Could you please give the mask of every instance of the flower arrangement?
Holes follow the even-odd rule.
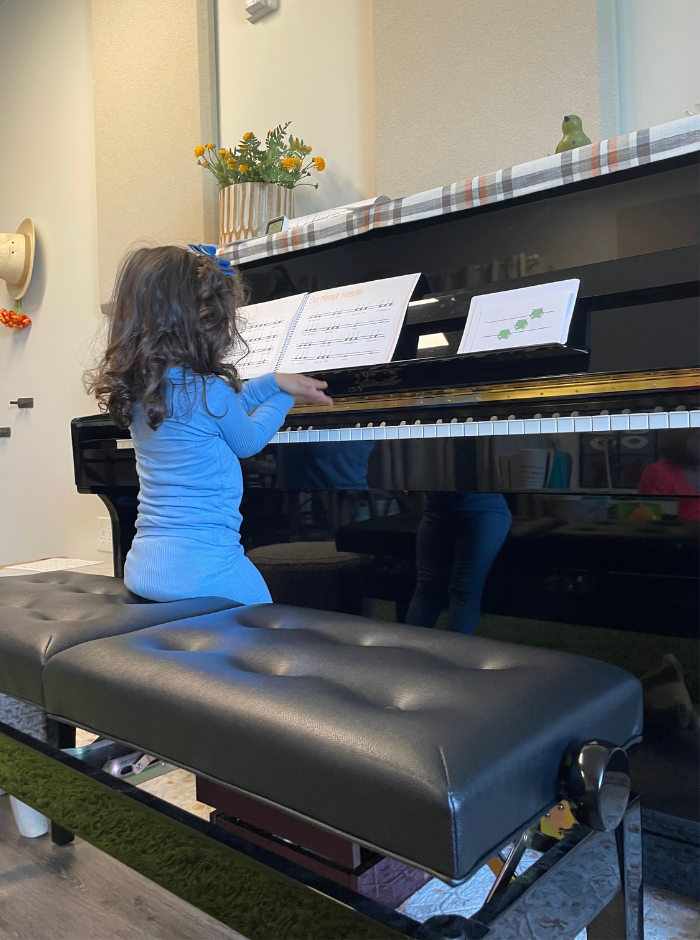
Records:
[[[312,148],[299,139],[285,136],[290,122],[268,132],[264,144],[250,131],[243,135],[241,142],[232,150],[224,148],[219,149],[212,143],[197,146],[194,151],[198,165],[212,172],[220,190],[234,183],[254,182],[273,183],[290,189],[303,184],[318,187],[318,183],[301,183],[302,178],[310,177],[312,171],[322,172],[326,166],[322,157],[309,158]]]
[[[20,311],[8,310],[4,308],[0,308],[0,323],[9,328],[15,328],[21,330],[29,326],[32,322],[30,318]]]

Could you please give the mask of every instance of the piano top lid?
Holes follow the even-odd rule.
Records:
[[[571,184],[700,150],[700,115],[693,115],[675,121],[620,136],[451,184],[363,209],[350,216],[332,217],[294,229],[230,244],[222,247],[221,256],[239,265],[342,240],[373,230],[462,211]]]

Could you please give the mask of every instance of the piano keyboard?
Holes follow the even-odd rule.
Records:
[[[357,425],[353,427],[315,429],[289,426],[275,434],[269,442],[275,444],[348,441],[370,441],[466,437],[610,432],[615,431],[636,432],[674,428],[700,428],[700,411],[682,411],[579,416],[515,419],[516,418],[467,421],[453,420],[447,423],[403,423],[396,425]]]

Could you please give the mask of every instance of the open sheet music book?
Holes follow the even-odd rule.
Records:
[[[234,351],[230,358],[236,364],[241,377],[245,379],[271,372],[297,373],[386,363],[391,360],[410,298],[420,275],[414,274],[288,297],[239,309],[241,335],[248,347],[248,353],[241,358],[241,351]]]

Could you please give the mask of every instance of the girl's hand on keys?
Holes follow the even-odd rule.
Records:
[[[291,395],[297,404],[318,404],[332,406],[334,401],[323,390],[327,388],[327,382],[312,378],[302,374],[289,374],[275,373],[274,377],[280,390]]]

